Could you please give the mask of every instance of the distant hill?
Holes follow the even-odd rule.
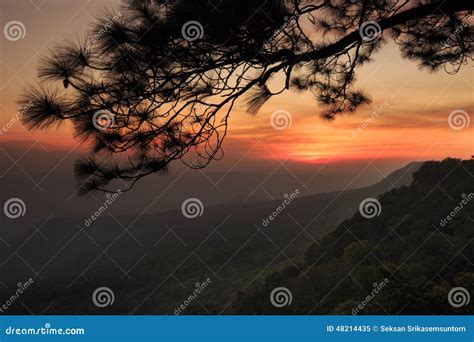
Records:
[[[401,162],[382,163],[368,167],[365,163],[303,166],[289,162],[281,163],[276,161],[248,168],[244,167],[237,162],[227,168],[223,167],[217,168],[218,162],[203,170],[194,170],[177,165],[166,174],[159,174],[145,178],[136,184],[134,190],[124,194],[107,210],[114,215],[139,215],[146,208],[146,214],[164,212],[179,208],[183,200],[189,197],[199,197],[206,207],[222,204],[263,202],[282,197],[284,193],[293,192],[297,187],[304,196],[372,185],[375,180],[383,179],[383,174],[399,166]],[[73,174],[73,163],[82,156],[78,150],[47,152],[40,148],[33,148],[27,144],[21,145],[5,143],[0,148],[0,180],[2,188],[0,200],[4,201],[13,197],[20,198],[27,204],[28,212],[21,220],[11,221],[0,215],[0,225],[13,226],[12,231],[23,231],[32,224],[36,224],[51,215],[66,218],[87,216],[103,204],[106,195],[102,193],[95,193],[90,196],[78,197],[77,192],[77,182]],[[120,182],[117,187],[124,185]]]
[[[195,310],[223,311],[230,306],[238,290],[248,288],[259,282],[276,269],[303,263],[305,250],[352,215],[364,198],[377,196],[392,189],[412,183],[412,174],[422,163],[411,163],[374,185],[364,188],[307,196],[297,195],[272,221],[265,225],[263,220],[278,210],[283,200],[249,203],[233,203],[205,207],[204,215],[193,220],[185,218],[179,210],[138,217],[136,215],[111,217],[105,214],[89,227],[84,227],[84,219],[52,218],[40,226],[41,233],[36,234],[22,247],[25,236],[18,243],[0,251],[0,260],[3,260],[1,281],[7,286],[0,294],[5,296],[15,288],[15,284],[30,276],[34,269],[43,279],[36,278],[35,285],[21,299],[34,313],[48,307],[47,313],[170,313],[186,299],[196,283],[209,278],[213,280],[212,285],[185,313],[191,313]],[[111,308],[98,309],[91,303],[91,294],[98,286],[107,286],[115,290],[116,302]],[[19,304],[10,308],[9,313],[24,313],[25,307]],[[22,260],[11,253],[19,246]],[[198,304],[207,302],[206,309]]]
[[[414,175],[414,180],[411,185],[392,189],[378,199],[381,205],[380,215],[372,218],[363,217],[360,211],[340,224],[338,228],[306,250],[304,262],[296,266],[290,266],[268,275],[250,289],[241,290],[237,296],[232,312],[242,314],[474,314],[474,304],[472,300],[468,303],[469,294],[474,294],[474,160],[447,159],[441,162],[426,162]],[[292,300],[290,305],[280,308],[273,306],[269,298],[273,290],[278,287],[285,287],[291,292]]]

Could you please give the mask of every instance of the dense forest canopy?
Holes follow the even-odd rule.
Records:
[[[414,175],[413,184],[391,190],[379,198],[382,210],[378,216],[370,218],[365,217],[358,212],[350,219],[345,221],[336,229],[311,246],[305,253],[305,260],[297,267],[291,266],[269,274],[262,283],[239,293],[234,304],[234,311],[239,314],[268,314],[277,312],[281,314],[351,314],[355,315],[444,314],[472,314],[474,306],[468,295],[473,292],[474,276],[473,220],[474,214],[474,184],[472,180],[474,172],[474,160],[447,159],[441,162],[426,162]],[[275,287],[285,287],[292,293],[293,303],[276,309],[268,299]],[[450,298],[451,291],[462,288],[464,293],[460,298]]]

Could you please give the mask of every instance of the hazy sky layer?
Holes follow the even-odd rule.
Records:
[[[465,66],[457,75],[449,75],[444,72],[433,74],[419,70],[415,62],[402,59],[396,45],[391,43],[374,56],[375,62],[358,71],[358,86],[372,95],[373,103],[362,108],[353,115],[337,117],[335,121],[328,122],[320,118],[321,111],[311,93],[300,93],[288,92],[270,100],[255,117],[248,115],[241,107],[236,109],[231,116],[229,133],[224,145],[226,156],[223,163],[228,164],[240,158],[257,161],[282,160],[303,163],[379,160],[421,160],[451,157],[468,158],[474,154],[474,122],[462,130],[452,130],[448,124],[448,115],[455,110],[465,110],[473,120],[473,64]],[[4,130],[0,137],[0,142],[38,141],[49,148],[79,150],[86,148],[73,139],[67,125],[57,130],[27,132],[16,119],[17,107],[15,103],[19,95],[28,85],[36,82],[35,72],[39,56],[43,55],[57,43],[84,37],[93,18],[99,16],[102,8],[116,6],[119,1],[53,0],[2,0],[0,4],[0,19],[1,29],[8,21],[19,20],[25,25],[26,33],[24,39],[12,42],[0,36],[0,129]],[[275,130],[270,123],[271,114],[278,110],[288,112],[291,116],[291,126],[284,130]]]

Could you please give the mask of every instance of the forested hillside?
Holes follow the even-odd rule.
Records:
[[[473,314],[473,302],[465,303],[474,288],[474,160],[447,159],[441,162],[427,162],[415,173],[412,184],[391,190],[378,199],[381,205],[378,217],[364,218],[359,211],[307,250],[304,263],[298,267],[306,271],[303,275],[293,266],[267,276],[264,282],[250,290],[238,293],[234,310],[240,314],[466,314]],[[278,287],[286,287],[291,294],[291,301],[287,300],[286,306],[276,308],[270,301],[271,292]],[[465,305],[457,307],[450,304],[449,292],[456,287],[461,287],[466,290],[463,301]]]

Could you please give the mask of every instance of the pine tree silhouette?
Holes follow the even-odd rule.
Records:
[[[129,190],[137,180],[152,173],[164,171],[173,160],[179,160],[193,168],[203,168],[212,160],[222,158],[222,142],[226,135],[228,118],[239,98],[247,103],[249,112],[255,115],[270,98],[290,89],[312,92],[325,118],[331,119],[340,113],[351,112],[370,101],[369,96],[354,87],[356,69],[371,61],[371,56],[391,39],[398,44],[405,57],[419,62],[420,67],[435,71],[441,68],[453,73],[472,59],[473,39],[469,15],[474,7],[474,1],[383,1],[223,0],[216,1],[126,0],[119,13],[104,12],[85,42],[64,44],[54,48],[49,56],[43,60],[38,73],[42,83],[23,95],[19,104],[29,104],[22,121],[28,128],[47,128],[69,120],[73,123],[76,137],[93,143],[90,158],[78,162],[75,171],[81,181],[83,193],[93,189],[107,190],[112,187],[111,181],[121,179],[128,182]],[[270,90],[267,83],[278,75],[285,75],[278,89]]]

